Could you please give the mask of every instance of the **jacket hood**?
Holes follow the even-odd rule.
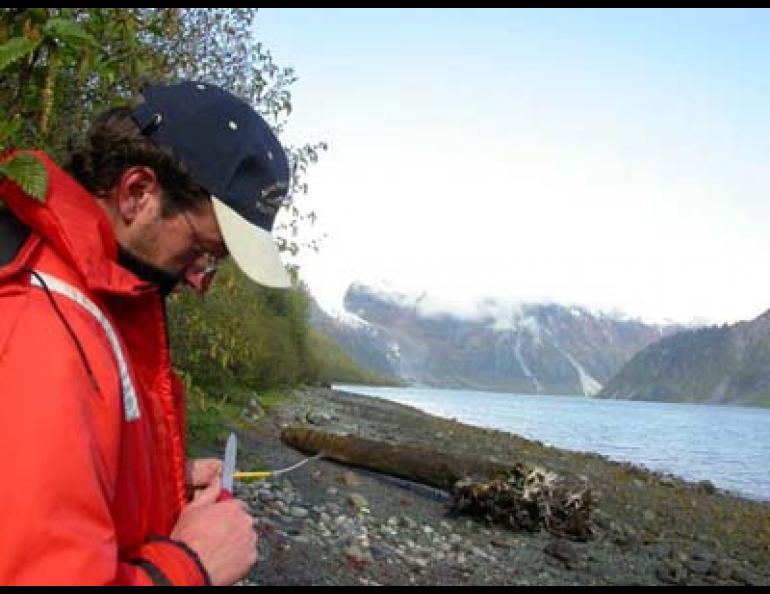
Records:
[[[57,253],[72,266],[91,291],[125,294],[146,291],[150,286],[116,263],[118,247],[111,224],[104,211],[97,203],[96,198],[65,172],[45,153],[38,151],[20,151],[9,154],[5,158],[25,153],[32,154],[44,164],[48,176],[46,193],[42,202],[24,193],[20,187],[9,179],[0,182],[0,195],[3,201],[19,220],[48,242]]]

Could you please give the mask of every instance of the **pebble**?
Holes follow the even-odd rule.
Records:
[[[347,498],[347,502],[355,509],[360,511],[361,510],[369,507],[369,503],[365,497],[359,493],[350,493]]]
[[[578,554],[574,547],[568,542],[562,539],[553,540],[545,547],[544,551],[549,555],[566,563],[576,563],[578,560]]]
[[[361,480],[358,475],[351,471],[346,471],[342,476],[341,481],[343,485],[349,488],[355,488],[361,486]]]

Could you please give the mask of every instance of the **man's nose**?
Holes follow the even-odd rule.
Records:
[[[202,294],[206,293],[212,281],[216,271],[205,272],[201,270],[189,270],[185,272],[184,277],[185,282],[197,293]]]

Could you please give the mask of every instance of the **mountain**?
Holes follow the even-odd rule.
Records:
[[[355,283],[349,287],[344,299],[345,312],[336,317],[327,316],[319,307],[311,312],[311,322],[340,345],[358,362],[371,369],[401,378],[408,383],[425,386],[530,393],[593,395],[637,352],[658,339],[677,330],[675,326],[656,326],[576,307],[553,304],[525,304],[486,299],[460,313],[440,304],[425,294],[414,296]]]
[[[606,397],[643,400],[737,404],[770,406],[770,309],[756,319],[731,325],[715,326],[682,332],[664,339],[637,353],[601,391],[600,396]]]

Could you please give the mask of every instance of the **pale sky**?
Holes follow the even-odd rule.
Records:
[[[458,305],[482,296],[527,301],[551,301],[617,310],[649,320],[705,318],[718,323],[754,318],[770,307],[770,12],[766,10],[260,9],[257,33],[279,65],[294,67],[300,80],[292,86],[294,110],[282,140],[292,145],[325,139],[330,147],[310,173],[308,203],[319,216],[318,229],[328,234],[320,254],[302,257],[302,276],[324,308],[334,309],[350,281],[385,282],[404,291],[424,291]]]

